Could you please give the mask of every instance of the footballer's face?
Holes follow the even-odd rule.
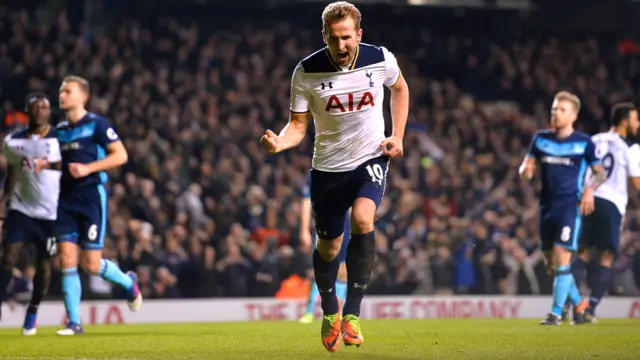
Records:
[[[61,86],[59,91],[59,95],[60,109],[64,111],[76,108],[82,106],[84,106],[87,100],[87,94],[82,90],[81,85],[74,81],[70,81],[68,82],[63,82]]]
[[[347,17],[342,20],[327,25],[323,31],[323,36],[325,44],[328,46],[330,53],[334,62],[342,66],[348,66],[353,60],[356,54],[357,48],[362,36],[362,29],[356,29],[356,25],[354,21],[351,17]]]
[[[32,103],[29,107],[28,112],[31,126],[40,126],[44,125],[48,123],[50,118],[51,112],[50,104],[49,100],[45,98],[41,98]]]
[[[576,121],[577,117],[577,112],[574,104],[569,101],[556,99],[552,106],[551,113],[551,117],[550,121],[553,128],[558,129],[564,128],[570,126]]]
[[[638,112],[637,110],[633,110],[629,112],[628,125],[628,131],[629,135],[631,135],[636,136],[640,127],[640,121],[638,117]]]

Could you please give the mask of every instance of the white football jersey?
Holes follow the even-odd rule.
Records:
[[[628,201],[628,178],[633,177],[640,177],[640,146],[637,144],[632,144],[628,142],[617,133],[610,131],[594,135],[592,139],[596,147],[596,156],[601,160],[607,176],[607,180],[595,190],[594,196],[611,201],[617,206],[621,214],[625,214]],[[586,180],[591,178],[591,170],[589,168]]]
[[[10,202],[9,208],[20,212],[32,218],[46,220],[57,220],[57,210],[60,188],[61,172],[54,170],[44,170],[37,174],[33,171],[34,159],[47,159],[52,163],[61,161],[61,153],[59,144],[53,127],[44,138],[36,135],[29,135],[27,130],[20,130],[5,137],[3,145],[3,151],[7,159],[8,164],[14,168],[16,179],[14,190]]]
[[[312,167],[320,171],[337,172],[353,170],[366,161],[384,154],[379,144],[385,139],[384,133],[385,127],[383,115],[384,86],[390,87],[398,81],[400,71],[396,58],[386,48],[360,43],[350,68],[341,67],[333,62],[327,48],[320,50],[301,61],[296,68],[292,77],[290,111],[296,113],[312,112],[316,131]]]

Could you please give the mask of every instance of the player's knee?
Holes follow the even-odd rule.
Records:
[[[351,232],[361,234],[368,233],[374,231],[374,224],[376,209],[376,205],[373,200],[366,198],[357,198],[353,206],[351,216]]]
[[[346,266],[345,264],[341,264],[339,268],[338,275],[337,277],[339,281],[346,282],[347,280],[347,273]]]
[[[88,273],[93,275],[97,275],[100,271],[100,260],[96,261],[93,259],[88,258],[84,258],[82,259],[81,260],[81,267]]]
[[[566,266],[570,265],[572,256],[572,252],[568,249],[561,246],[555,246],[553,252],[554,267],[562,266]]]
[[[77,247],[75,244],[68,242],[63,242],[58,244],[58,248],[59,260],[62,268],[65,269],[73,268],[77,267],[78,263],[78,256]]]
[[[6,243],[3,247],[2,263],[0,267],[7,269],[12,269],[16,264],[18,260],[20,254],[21,244],[19,243]]]
[[[330,240],[318,239],[316,246],[319,255],[326,261],[330,261],[336,258],[339,254],[342,240],[342,235],[336,239]]]
[[[578,257],[582,260],[586,262],[589,262],[591,255],[591,253],[589,249],[580,249],[578,253]]]
[[[600,256],[600,265],[604,267],[608,267],[608,268],[612,267],[615,255],[610,251],[603,251]]]
[[[359,212],[355,211],[352,214],[351,225],[353,234],[354,233],[362,234],[372,232],[374,229],[374,212],[372,216],[371,211],[363,211]]]

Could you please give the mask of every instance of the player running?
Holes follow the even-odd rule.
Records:
[[[8,135],[4,140],[3,151],[7,159],[7,172],[4,182],[3,192],[0,198],[0,216],[4,216],[7,203],[9,201],[9,212],[4,220],[2,233],[3,254],[0,266],[0,301],[4,298],[12,276],[12,269],[16,265],[24,242],[35,244],[36,254],[36,272],[33,282],[33,293],[26,313],[22,334],[26,336],[37,335],[36,318],[39,305],[48,292],[51,276],[51,268],[50,259],[56,252],[54,225],[56,219],[61,175],[60,169],[61,153],[55,131],[49,123],[51,113],[50,102],[44,93],[32,93],[26,97],[26,109],[29,119],[28,127]],[[38,174],[34,173],[34,159],[48,159],[52,167]]]
[[[617,254],[622,223],[626,210],[628,199],[628,179],[630,178],[635,188],[640,190],[640,146],[625,139],[628,135],[636,135],[640,126],[637,107],[630,103],[622,103],[613,106],[611,119],[612,127],[610,131],[594,135],[592,139],[596,147],[595,154],[601,160],[607,175],[607,179],[595,192],[595,211],[590,215],[584,218],[583,230],[580,243],[579,255],[572,265],[572,270],[577,285],[581,282],[587,265],[591,258],[591,249],[597,249],[600,255],[598,266],[595,270],[594,282],[589,299],[589,306],[585,312],[584,323],[596,322],[595,311],[609,286],[611,277],[613,260]]]
[[[133,311],[137,311],[142,303],[136,275],[131,272],[125,274],[110,260],[102,259],[102,252],[107,224],[107,199],[104,187],[108,177],[104,171],[126,164],[128,157],[127,152],[118,135],[104,118],[89,112],[84,108],[89,96],[89,85],[86,79],[75,76],[64,77],[59,93],[60,107],[65,113],[67,119],[57,125],[57,134],[62,152],[62,169],[61,192],[56,230],[63,276],[62,283],[65,305],[69,322],[65,329],[56,332],[60,335],[71,335],[84,333],[80,320],[81,283],[78,274],[78,246],[81,247],[80,264],[89,274],[98,275],[108,281],[121,286],[127,291],[129,308]]]
[[[345,218],[343,239],[339,255],[338,256],[340,264],[335,287],[337,296],[342,301],[346,300],[347,286],[346,264],[345,266],[347,248],[350,240],[350,218],[348,212]],[[316,234],[311,235],[310,231],[311,217],[310,182],[310,176],[307,176],[307,180],[304,191],[304,197],[302,201],[301,222],[301,239],[306,245],[310,245],[312,236],[315,243]],[[305,313],[298,322],[306,324],[313,322],[316,303],[319,292],[314,280],[311,280],[310,292],[308,296],[307,308]]]
[[[322,343],[327,350],[333,352],[338,349],[340,335],[346,345],[361,345],[363,341],[359,318],[361,302],[369,282],[375,253],[374,216],[383,196],[389,159],[403,156],[403,140],[409,105],[409,91],[395,58],[386,48],[360,43],[362,32],[360,25],[361,14],[354,5],[344,2],[334,2],[326,7],[322,14],[324,40],[327,46],[302,60],[295,69],[292,78],[289,122],[278,135],[267,129],[261,140],[262,147],[270,153],[275,154],[297,146],[305,135],[308,123],[307,114],[310,110],[314,117],[316,131],[311,176],[310,196],[318,239],[313,255],[314,272],[321,299],[321,306],[324,314],[321,331]],[[340,262],[338,255],[343,241],[344,218],[351,207],[351,240],[348,246],[346,260],[348,286],[347,297],[343,310],[336,294],[335,285]],[[384,86],[391,88],[391,111],[393,123],[393,134],[385,139],[383,111]]]
[[[527,181],[534,176],[537,160],[542,164],[542,189],[540,197],[540,226],[541,246],[550,272],[555,270],[552,310],[540,325],[559,325],[563,307],[567,297],[575,305],[577,314],[583,314],[588,306],[587,302],[582,300],[571,272],[570,264],[572,255],[577,249],[583,215],[591,214],[594,209],[594,192],[607,178],[600,160],[595,156],[595,145],[587,134],[575,131],[573,127],[581,106],[579,98],[573,94],[566,92],[560,92],[555,96],[551,111],[551,124],[554,129],[538,131],[534,137],[528,153],[519,169],[520,176]],[[583,189],[583,182],[588,165],[593,171],[588,186]]]

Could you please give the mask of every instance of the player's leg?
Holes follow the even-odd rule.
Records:
[[[587,266],[591,257],[591,251],[587,248],[578,250],[578,255],[575,259],[571,265],[571,273],[573,274],[573,278],[576,285],[576,288],[580,289],[580,285],[584,277]],[[567,301],[564,305],[564,307],[562,310],[562,320],[569,320],[569,312],[571,309],[571,301],[567,296]],[[584,234],[588,233],[583,229],[582,234],[584,235],[580,237],[580,243],[588,246],[588,243],[585,238]]]
[[[80,231],[80,242],[82,250],[80,260],[82,268],[89,274],[99,276],[106,280],[123,288],[127,294],[127,299],[130,310],[135,311],[139,310],[142,304],[142,297],[137,284],[137,276],[132,272],[124,273],[116,264],[109,260],[102,258],[102,250],[104,246],[105,235],[107,224],[107,200],[106,193],[101,185],[97,190],[96,199],[91,199],[90,205],[86,207],[84,215],[79,223]]]
[[[310,286],[309,292],[307,300],[307,305],[306,310],[304,314],[299,320],[300,323],[307,324],[312,323],[314,319],[315,310],[319,293],[318,288],[316,284],[315,279],[312,273],[308,275]],[[312,235],[313,243],[311,251],[312,253],[314,248],[315,250],[315,245],[317,237],[314,230]]]
[[[51,278],[51,257],[55,256],[57,252],[57,245],[55,239],[55,226],[54,221],[39,220],[32,230],[30,241],[36,245],[36,261],[35,266],[36,270],[33,282],[33,289],[31,298],[25,315],[25,319],[23,325],[22,334],[26,336],[37,334],[36,323],[38,309],[40,304],[48,292]]]
[[[594,282],[589,299],[589,307],[585,315],[586,322],[596,322],[595,311],[608,289],[611,281],[612,273],[612,266],[618,251],[623,221],[623,217],[614,203],[600,198],[596,198],[596,205],[602,218],[599,223],[602,235],[595,247],[599,250],[600,254],[599,264],[595,270]]]
[[[324,346],[327,350],[332,352],[337,350],[339,346],[340,329],[342,317],[340,310],[340,301],[336,295],[335,286],[340,263],[339,254],[343,236],[344,218],[349,207],[349,199],[345,199],[344,189],[340,185],[340,178],[345,174],[336,174],[312,170],[310,191],[313,213],[317,235],[316,247],[313,252],[313,259],[314,275],[321,299],[321,307],[323,311],[323,317],[321,331],[321,338]]]
[[[585,315],[585,321],[591,323],[598,322],[595,313],[597,307],[606,293],[611,283],[613,261],[615,260],[614,250],[603,250],[600,255],[600,259],[599,264],[595,270],[596,273],[594,278],[594,282],[589,299],[589,307]]]
[[[1,315],[2,302],[6,296],[13,274],[13,269],[17,262],[24,242],[28,234],[21,230],[15,225],[18,225],[16,215],[11,211],[7,216],[3,225],[3,236],[2,243],[3,253],[0,262],[0,321],[2,313]]]
[[[553,238],[555,242],[553,246],[553,262],[555,270],[554,276],[553,301],[552,311],[541,324],[546,325],[559,325],[562,311],[568,297],[571,303],[575,305],[577,313],[583,314],[588,304],[582,300],[571,271],[571,261],[573,254],[577,249],[582,219],[579,213],[579,209],[573,210],[574,218],[562,216],[557,223],[561,226],[555,226],[556,231]],[[560,212],[559,215],[564,215],[564,212]],[[549,236],[552,234],[545,234]]]
[[[348,250],[348,246],[350,242],[350,213],[349,211],[345,217],[345,226],[343,238],[339,255],[340,265],[337,278],[336,285],[336,293],[338,298],[342,300],[343,304],[346,302],[347,290],[348,289],[347,282],[348,281],[346,265],[346,255]]]
[[[63,296],[68,322],[65,328],[57,332],[58,335],[68,335],[83,334],[84,331],[81,325],[80,312],[80,305],[82,293],[82,289],[81,282],[78,271],[78,258],[77,233],[74,232],[58,237],[58,243],[59,259],[62,271],[62,288]]]
[[[48,292],[51,279],[51,256],[55,254],[55,242],[49,242],[49,240],[45,246],[38,246],[36,251],[36,271],[33,282],[33,290],[31,299],[24,319],[22,334],[26,336],[35,335],[36,333],[36,322],[38,309],[40,304]]]
[[[347,250],[346,263],[348,283],[347,298],[343,311],[344,315],[342,330],[344,343],[349,346],[353,345],[360,346],[364,340],[361,330],[359,318],[361,305],[364,295],[369,283],[375,256],[375,247],[374,224],[377,208],[382,200],[386,183],[386,175],[389,163],[387,157],[380,157],[369,161],[362,165],[355,174],[357,178],[355,184],[357,188],[357,197],[352,207],[351,222],[351,238]]]
[[[591,248],[595,245],[594,240],[601,236],[599,230],[597,213],[598,209],[596,204],[596,213],[590,215],[584,218],[582,230],[580,235],[578,255],[575,258],[571,266],[571,271],[574,277],[574,281],[578,290],[584,278],[586,267],[590,260],[591,254],[590,248]],[[569,318],[568,314],[571,308],[571,303],[568,297],[562,312],[562,320],[568,320]]]
[[[313,277],[314,276],[310,276],[310,287],[307,302],[307,306],[304,314],[299,320],[300,323],[307,324],[312,323],[314,318],[315,308],[317,303],[317,299],[319,295],[318,288]]]

